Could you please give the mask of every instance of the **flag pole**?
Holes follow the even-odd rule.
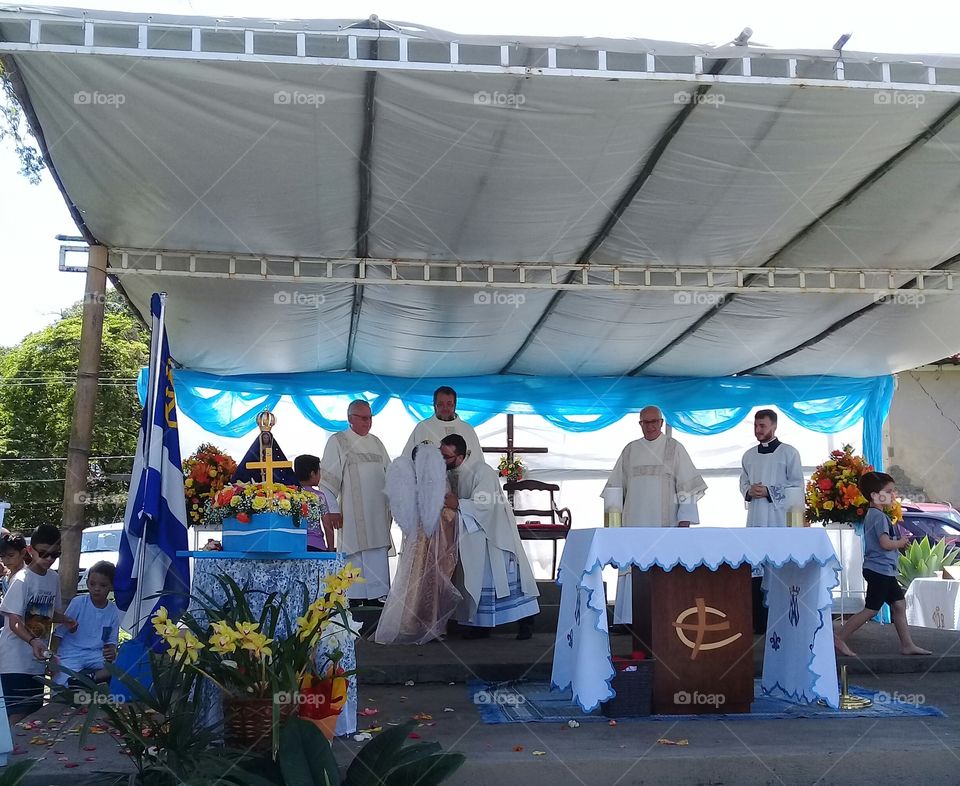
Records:
[[[151,341],[151,351],[149,381],[147,396],[148,425],[144,432],[144,439],[143,443],[146,466],[150,466],[151,446],[155,412],[157,391],[162,371],[159,367],[164,330],[166,292],[160,292],[160,311],[158,323]],[[137,600],[137,637],[142,631],[144,626],[142,613],[143,597],[142,583],[143,577],[147,535],[147,523],[145,520],[138,543],[136,560],[137,570],[136,596]]]

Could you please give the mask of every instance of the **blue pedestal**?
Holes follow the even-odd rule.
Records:
[[[223,520],[222,543],[225,552],[241,552],[251,554],[305,554],[307,550],[307,524],[302,518],[299,527],[294,525],[292,517],[271,513],[253,514],[249,523],[241,523],[234,517]]]

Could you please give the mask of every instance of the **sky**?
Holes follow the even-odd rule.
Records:
[[[686,3],[681,14],[670,4],[631,4],[609,0],[596,0],[588,5],[568,2],[515,2],[453,3],[430,0],[377,0],[316,3],[277,1],[269,3],[234,0],[227,2],[205,2],[201,0],[127,0],[120,2],[73,3],[68,1],[52,5],[120,11],[215,16],[290,18],[365,18],[375,12],[384,20],[403,21],[465,34],[637,37],[717,45],[730,41],[747,25],[754,30],[753,41],[780,48],[830,48],[842,33],[854,33],[847,49],[878,52],[960,54],[956,33],[960,26],[960,2],[920,2],[898,8],[896,15],[882,11],[877,3],[858,0],[844,2],[813,0],[791,5],[757,0],[736,0],[724,3],[695,1]],[[49,173],[38,186],[31,186],[18,172],[18,163],[9,143],[0,143],[0,233],[4,240],[0,258],[0,346],[9,346],[53,321],[62,309],[83,297],[84,274],[58,272],[59,234],[76,235],[76,229]]]

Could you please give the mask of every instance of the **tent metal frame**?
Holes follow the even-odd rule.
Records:
[[[626,52],[582,46],[538,46],[538,41],[503,43],[458,43],[390,29],[345,28],[340,30],[293,29],[297,23],[240,25],[228,20],[212,20],[207,24],[178,24],[172,21],[132,21],[125,19],[74,18],[27,11],[0,14],[4,23],[21,23],[21,36],[0,42],[0,52],[15,54],[37,52],[70,55],[81,54],[176,60],[331,66],[366,69],[531,76],[549,76],[710,84],[752,84],[799,86],[827,86],[874,90],[910,90],[914,92],[960,93],[960,68],[908,63],[897,59],[857,62],[854,55],[830,59],[830,54],[801,56],[772,51],[730,58],[720,50],[705,50],[707,55],[659,55],[652,52]],[[397,41],[395,52],[376,52],[376,59],[361,58],[361,44],[371,41]],[[337,42],[347,50],[340,56],[316,56],[306,54],[320,40]],[[468,52],[479,48],[499,51],[499,64],[468,62]],[[802,76],[805,63],[829,63],[833,78]],[[561,67],[569,51],[595,62],[596,68]],[[610,55],[636,58],[636,70],[608,69]],[[711,73],[713,63],[724,58],[739,65],[736,73]],[[517,64],[511,53],[526,57],[531,49],[541,52],[537,65]],[[847,72],[872,75],[879,67],[880,79],[847,79]],[[904,78],[922,72],[923,79]],[[759,75],[772,70],[778,75]],[[291,54],[276,54],[279,48]],[[115,43],[125,39],[129,45]]]
[[[478,289],[561,290],[580,292],[622,291],[670,291],[682,293],[765,292],[882,296],[960,295],[960,269],[886,269],[796,268],[616,265],[595,263],[479,262],[432,260],[337,258],[318,259],[114,248],[110,250],[108,273],[120,277],[129,274],[308,284],[405,285]]]

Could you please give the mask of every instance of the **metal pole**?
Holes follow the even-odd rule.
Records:
[[[92,245],[89,251],[83,306],[78,371],[70,440],[68,444],[62,516],[61,553],[59,568],[62,595],[64,602],[73,598],[77,590],[81,538],[84,525],[87,479],[99,375],[104,312],[107,258],[107,250],[105,246]]]

